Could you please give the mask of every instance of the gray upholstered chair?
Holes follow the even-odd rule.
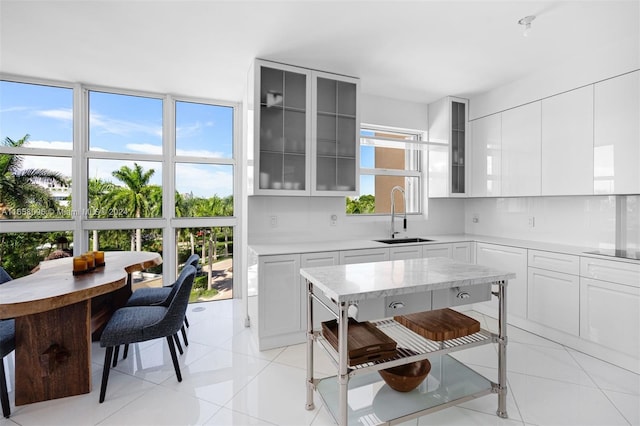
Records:
[[[178,278],[172,287],[172,291],[167,305],[141,306],[124,307],[117,310],[110,319],[102,333],[100,341],[100,346],[106,348],[99,402],[104,402],[113,353],[119,346],[151,340],[165,337],[168,343],[177,379],[180,383],[182,379],[174,344],[178,332],[183,324],[190,293],[197,268],[187,264],[181,272]]]
[[[141,288],[137,290],[131,295],[126,304],[126,306],[145,306],[166,304],[171,292],[173,285],[155,288]],[[200,258],[198,254],[192,254],[185,263],[185,265],[192,265],[197,269]],[[182,326],[181,331],[185,345],[188,345],[188,342],[185,329]],[[185,325],[189,328],[189,323],[185,314]],[[182,352],[179,341],[175,341],[182,354]]]
[[[8,418],[10,415],[10,410],[4,365],[4,357],[15,350],[15,321],[12,319],[8,319],[4,320],[0,320],[0,400],[4,417]],[[0,285],[12,279],[10,275],[0,266]]]

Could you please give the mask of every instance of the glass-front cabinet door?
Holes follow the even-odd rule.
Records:
[[[314,112],[312,120],[312,195],[350,195],[357,194],[359,183],[357,176],[359,161],[359,117],[358,104],[359,84],[357,79],[318,72],[314,72],[312,96],[314,104]]]
[[[278,64],[272,65],[259,62],[256,71],[258,75],[257,93],[259,94],[259,109],[256,119],[256,123],[259,134],[255,160],[258,165],[255,178],[256,193],[309,193],[308,172],[310,164],[308,141],[310,137],[310,71]]]
[[[358,109],[359,81],[354,78],[256,59],[252,68],[251,99],[247,106],[247,119],[253,123],[254,128],[249,130],[254,139],[248,154],[248,166],[253,178],[250,193],[254,195],[356,195],[359,184],[357,177],[359,161],[359,113]]]

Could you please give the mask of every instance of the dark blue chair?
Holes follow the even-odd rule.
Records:
[[[137,290],[131,295],[126,304],[126,306],[141,306],[166,305],[172,289],[172,286],[163,286],[165,287],[151,288],[141,288]],[[185,265],[193,265],[197,270],[200,258],[199,254],[192,254],[185,263]],[[181,330],[185,346],[188,346],[188,342],[185,329],[182,326]],[[189,328],[189,323],[186,314],[184,324]],[[179,341],[176,341],[181,354],[182,352]]]
[[[100,341],[100,346],[106,348],[99,402],[104,401],[113,354],[115,348],[117,358],[117,348],[121,345],[126,345],[161,338],[166,338],[169,348],[178,382],[182,380],[174,343],[177,338],[177,334],[183,324],[191,290],[196,272],[196,268],[191,265],[186,265],[171,288],[172,288],[167,305],[141,306],[129,306],[118,309],[110,319],[102,333]]]
[[[6,380],[6,375],[4,367],[4,357],[15,350],[15,322],[12,318],[5,320],[0,320],[0,400],[4,417],[8,418],[10,415],[10,410]],[[0,266],[0,285],[12,279],[10,275]]]

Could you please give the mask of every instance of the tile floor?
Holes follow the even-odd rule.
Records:
[[[333,420],[316,395],[316,410],[305,411],[305,345],[298,345],[260,352],[251,329],[244,328],[241,300],[227,300],[190,305],[188,311],[190,345],[180,359],[183,381],[178,384],[171,364],[166,342],[161,340],[140,344],[112,370],[105,402],[99,405],[98,399],[104,350],[95,343],[93,349],[93,391],[89,394],[12,408],[11,419],[0,419],[0,426],[65,425],[332,425]],[[496,417],[497,396],[490,395],[407,422],[406,425],[640,425],[640,376],[510,326],[508,353],[508,420]],[[456,353],[456,357],[490,379],[496,381],[497,352],[494,345],[487,345]],[[316,376],[329,375],[334,371],[329,360],[316,351]],[[468,313],[481,321],[484,328],[495,330],[496,320],[473,312]],[[10,355],[4,363],[13,372],[13,359]],[[10,389],[14,380],[11,372]]]

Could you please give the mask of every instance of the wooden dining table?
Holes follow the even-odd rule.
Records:
[[[41,262],[34,273],[0,285],[0,319],[15,318],[16,336],[15,365],[15,406],[91,392],[91,343],[110,317],[111,313],[123,305],[131,294],[131,274],[163,263],[159,253],[118,251],[105,253],[105,265],[85,274],[73,275],[73,258],[65,258]]]

